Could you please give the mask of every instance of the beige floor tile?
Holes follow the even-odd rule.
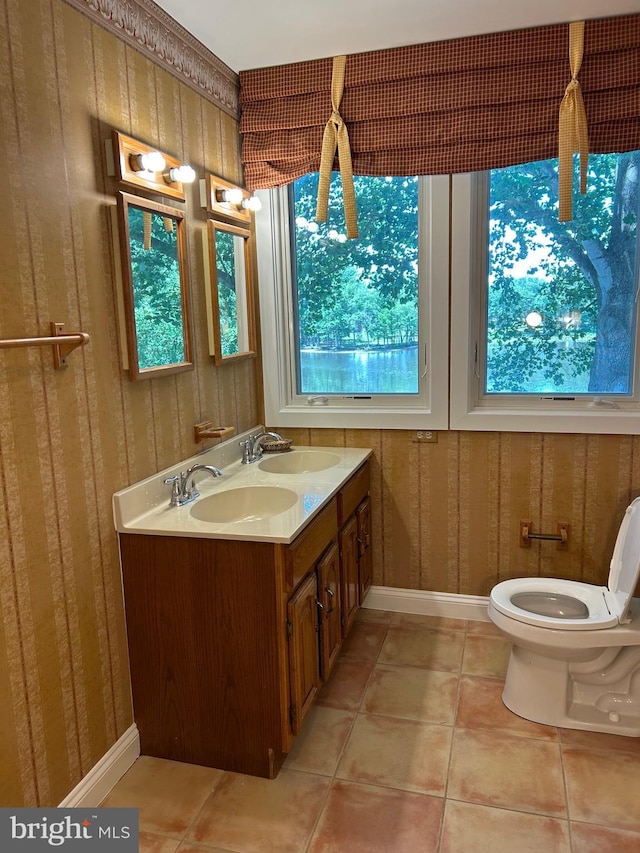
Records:
[[[142,755],[118,783],[101,805],[105,807],[129,806],[139,808],[140,831],[165,834],[176,837],[181,837],[211,792],[223,777],[223,771],[184,763],[165,760]]]
[[[326,705],[350,711],[357,711],[362,701],[373,666],[373,662],[346,660],[338,659],[328,680],[319,693],[316,702],[320,705]]]
[[[396,667],[379,664],[374,669],[367,688],[361,710],[370,714],[411,719],[419,721],[452,725],[454,720],[458,687],[458,675],[449,673],[408,667]]]
[[[567,788],[567,797],[570,816],[573,820],[591,822],[637,831],[640,827],[640,763],[637,757],[621,751],[592,751],[567,747],[563,747],[563,759]]]
[[[640,757],[640,737],[629,737],[605,733],[593,732],[568,729],[559,729],[559,734],[561,745],[592,750],[614,750],[626,752]]]
[[[506,674],[511,648],[510,642],[503,637],[468,634],[466,637],[462,665],[462,672],[466,674],[503,678]]]
[[[566,817],[564,789],[559,745],[531,738],[513,736],[504,732],[456,729],[453,742],[447,798],[558,817]]]
[[[339,759],[353,723],[354,713],[326,706],[316,705],[309,711],[301,731],[295,739],[291,750],[283,766],[288,769],[304,771],[324,775],[332,776],[335,772]]]
[[[358,714],[336,773],[338,778],[369,784],[440,796],[444,795],[452,733],[452,727],[431,725],[414,721]]]
[[[640,828],[635,832],[590,824],[571,822],[572,847],[573,853],[637,853],[640,849]]]
[[[418,614],[400,613],[394,613],[391,620],[391,625],[409,628],[417,627],[435,631],[446,630],[457,632],[466,632],[467,620],[438,616],[427,616]]]
[[[177,851],[177,853],[231,853],[228,849],[187,841],[183,841]]]
[[[469,620],[467,624],[467,633],[475,635],[496,636],[505,637],[504,633],[497,628],[493,622],[489,621],[473,620]]]
[[[336,781],[331,791],[309,848],[309,853],[392,853],[432,853],[437,847],[443,804],[443,799],[408,792],[365,786],[343,781]]]
[[[567,821],[548,817],[491,807],[447,800],[440,853],[571,853]]]
[[[341,647],[340,660],[361,660],[375,662],[382,646],[387,632],[387,625],[375,622],[355,621]]]
[[[361,607],[358,611],[356,618],[356,621],[378,622],[384,624],[389,624],[394,614],[392,611],[380,610],[370,609],[372,608]]]
[[[181,843],[179,839],[170,838],[145,832],[139,832],[139,853],[176,853]]]
[[[401,666],[412,666],[448,672],[459,672],[461,663],[465,634],[461,632],[443,631],[433,631],[420,627],[408,628],[391,624],[377,662]]]
[[[503,680],[499,679],[464,675],[460,679],[460,688],[456,721],[456,725],[462,728],[496,730],[524,736],[555,741],[559,740],[557,728],[528,721],[511,712],[502,702]]]
[[[188,833],[187,840],[231,850],[240,850],[244,853],[300,853],[310,836],[325,800],[330,783],[329,778],[282,769],[275,780],[271,780],[232,773],[227,773],[205,805]]]

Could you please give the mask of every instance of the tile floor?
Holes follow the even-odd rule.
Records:
[[[146,853],[303,853],[606,853],[640,852],[640,739],[556,729],[528,722],[508,712],[499,699],[510,647],[490,623],[362,610],[329,680],[324,687],[276,781],[141,756],[102,805],[140,807],[141,852]]]

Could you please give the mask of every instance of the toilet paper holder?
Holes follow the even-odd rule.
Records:
[[[532,539],[557,541],[557,550],[568,550],[569,529],[570,525],[561,521],[557,523],[557,534],[545,533],[532,533],[532,521],[520,521],[520,547],[530,548]]]

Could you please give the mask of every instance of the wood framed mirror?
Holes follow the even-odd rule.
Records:
[[[249,228],[215,220],[208,220],[204,240],[205,269],[207,274],[207,299],[210,354],[214,356],[217,366],[232,360],[255,356],[255,329],[253,291],[251,271],[251,232]]]
[[[124,325],[126,334],[126,366],[131,380],[140,380],[192,369],[191,321],[186,258],[186,226],[183,212],[179,209],[135,195],[120,192],[117,199],[118,229],[122,267]]]

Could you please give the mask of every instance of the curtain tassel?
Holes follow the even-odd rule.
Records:
[[[559,221],[570,221],[572,217],[573,165],[573,154],[578,152],[580,159],[580,193],[586,193],[589,146],[586,114],[580,84],[577,79],[582,64],[584,49],[584,34],[585,22],[574,22],[569,25],[569,55],[572,78],[566,89],[560,108],[559,121],[559,170]]]
[[[349,239],[358,237],[357,215],[351,155],[348,131],[339,111],[344,88],[346,56],[338,56],[333,59],[331,90],[332,113],[325,127],[322,147],[316,216],[317,222],[326,222],[328,214],[328,203],[331,174],[337,148],[342,185],[347,235]]]

